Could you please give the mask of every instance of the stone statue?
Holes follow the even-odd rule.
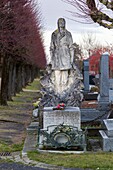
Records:
[[[73,59],[74,53],[72,46],[73,42],[71,33],[65,29],[65,19],[63,18],[59,18],[58,21],[58,29],[53,32],[51,38],[51,42],[50,49],[51,59],[52,69],[55,70],[67,70],[72,68]]]
[[[54,76],[55,86],[56,92],[61,93],[68,88],[68,84],[69,75],[68,71],[71,69],[72,69],[73,60],[74,52],[72,45],[73,43],[72,36],[70,32],[66,30],[65,25],[66,23],[64,18],[59,18],[58,21],[58,29],[53,32],[51,38],[50,52],[51,58],[52,70],[54,70]]]
[[[83,87],[83,85],[81,81],[82,77],[76,65],[73,61],[74,60],[74,56],[73,41],[71,33],[65,28],[66,22],[64,18],[59,18],[57,23],[58,25],[58,29],[53,32],[51,36],[50,53],[51,60],[49,65],[47,67],[46,73],[44,77],[41,79],[41,83],[43,87],[43,94],[44,94],[43,98],[43,102],[45,106],[53,106],[57,104],[58,102],[63,101],[69,106],[79,106],[80,103],[82,99],[82,96],[80,91]]]

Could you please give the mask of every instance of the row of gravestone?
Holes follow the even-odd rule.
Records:
[[[109,79],[109,55],[106,51],[101,57],[100,64],[99,83],[100,93],[98,97],[98,107],[101,112],[105,111],[106,115],[108,114],[108,110],[110,110],[110,104],[112,104],[113,102],[113,79]],[[102,124],[103,130],[100,130],[101,142],[103,150],[104,151],[113,151],[113,119],[104,119],[102,122]],[[85,92],[89,92],[89,61],[87,60],[85,61],[84,62],[84,86],[85,86],[84,90]]]
[[[99,103],[101,106],[102,107],[106,106],[105,107],[108,105],[108,104],[113,102],[113,79],[109,79],[109,55],[107,52],[105,53],[101,56],[100,64],[99,79],[99,83],[100,93],[98,99]],[[84,60],[84,91],[85,93],[89,93],[89,60]]]
[[[69,129],[64,125],[75,126],[77,127],[77,131],[74,131],[77,133],[75,141],[78,141],[77,144],[78,145],[79,145],[84,149],[82,150],[86,150],[86,142],[81,143],[82,140],[83,142],[84,136],[82,133],[82,137],[79,141],[80,136],[79,133],[81,133],[81,116],[80,112],[82,113],[79,108],[69,107],[64,110],[55,111],[54,112],[52,107],[45,107],[43,113],[43,119],[42,123],[43,125],[41,130],[40,128],[40,134],[38,143],[40,149],[44,147],[45,146],[52,145],[55,147],[59,146],[60,145],[66,145],[64,144],[71,142],[69,134],[67,134],[69,131]],[[100,70],[101,68],[100,81],[100,89],[101,87],[100,94],[99,105],[101,109],[100,109],[99,113],[104,112],[108,109],[109,102],[109,68],[108,63],[109,57],[106,53],[102,55],[101,59]],[[100,132],[103,150],[106,151],[113,151],[113,146],[111,145],[110,144],[113,139],[112,136],[109,136],[110,131],[113,129],[111,125],[113,121],[113,119],[109,120],[104,120],[103,123],[105,125],[104,128],[106,130],[100,131]],[[59,125],[62,127],[58,127],[62,130],[60,132],[59,129],[54,132],[54,126],[52,125]],[[84,75],[87,76],[88,71],[89,71],[87,67],[88,66],[87,64],[84,70]],[[112,86],[111,88],[110,90],[112,90]]]

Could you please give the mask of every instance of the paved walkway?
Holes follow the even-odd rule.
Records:
[[[0,158],[1,159],[7,160],[8,159],[14,162],[15,163],[0,163],[0,170],[85,170],[81,168],[68,168],[60,167],[53,165],[51,165],[35,161],[31,160],[27,157],[27,154],[25,154],[21,156],[20,157],[20,153],[18,152],[14,153],[11,156],[1,157]],[[92,170],[90,169],[84,169],[87,170]]]
[[[33,167],[19,164],[15,163],[1,163],[0,166],[0,170],[46,170],[42,168]]]

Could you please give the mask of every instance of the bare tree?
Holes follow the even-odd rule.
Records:
[[[99,48],[102,48],[102,46],[99,42],[97,38],[97,35],[94,33],[88,32],[83,33],[85,34],[81,34],[80,43],[79,41],[79,46],[82,52],[82,58],[87,58],[92,55],[92,51]]]
[[[70,4],[76,8],[76,10],[74,12],[70,11],[73,16],[76,17],[80,18],[79,22],[83,22],[87,20],[87,23],[91,23],[91,21],[92,21],[99,24],[99,25],[109,29],[113,29],[113,0],[62,0],[65,2]]]
[[[75,43],[73,43],[74,55],[74,63],[75,63],[81,72],[82,68],[82,61],[83,59],[82,56],[83,58],[82,51],[79,45]]]

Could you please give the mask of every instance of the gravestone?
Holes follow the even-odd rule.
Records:
[[[113,79],[109,79],[109,102],[112,103],[113,103]]]
[[[86,131],[82,131],[81,126],[81,116],[79,107],[65,107],[65,109],[63,110],[53,110],[53,107],[44,107],[43,116],[43,129],[40,129],[39,135],[38,148],[39,150],[43,150],[45,148],[50,150],[55,149],[61,149],[61,148],[77,150],[75,149],[79,147],[83,150],[86,151]]]
[[[85,62],[83,63],[84,65],[84,92],[89,92],[89,60],[88,59],[83,61]]]
[[[58,24],[58,28],[52,33],[51,38],[50,51],[51,63],[49,64],[49,68],[44,76],[41,80],[42,90],[43,95],[41,103],[42,106],[44,106],[43,110],[43,114],[42,123],[39,135],[39,148],[49,147],[56,148],[66,148],[77,146],[81,146],[84,150],[86,149],[85,136],[81,129],[81,118],[79,106],[82,101],[83,97],[81,90],[83,88],[83,84],[81,80],[82,76],[79,70],[74,62],[74,54],[73,41],[71,33],[67,30],[65,26],[66,22],[64,18],[59,18],[57,24]],[[62,103],[66,106],[62,109],[57,109],[57,106]]]
[[[53,110],[52,107],[45,107],[44,109],[45,111],[43,113],[43,127],[45,130],[48,126],[55,125],[64,124],[74,126],[78,128],[79,130],[81,127],[81,116],[79,107],[66,107],[65,110]]]
[[[100,81],[100,89],[99,102],[99,106],[100,110],[106,110],[109,106],[109,55],[107,51],[106,53],[105,53],[101,56],[100,65],[100,73],[99,77]]]
[[[103,120],[103,129],[105,130],[101,130],[99,131],[101,136],[101,143],[103,151],[112,151],[113,153],[113,119],[105,119],[107,120]]]

